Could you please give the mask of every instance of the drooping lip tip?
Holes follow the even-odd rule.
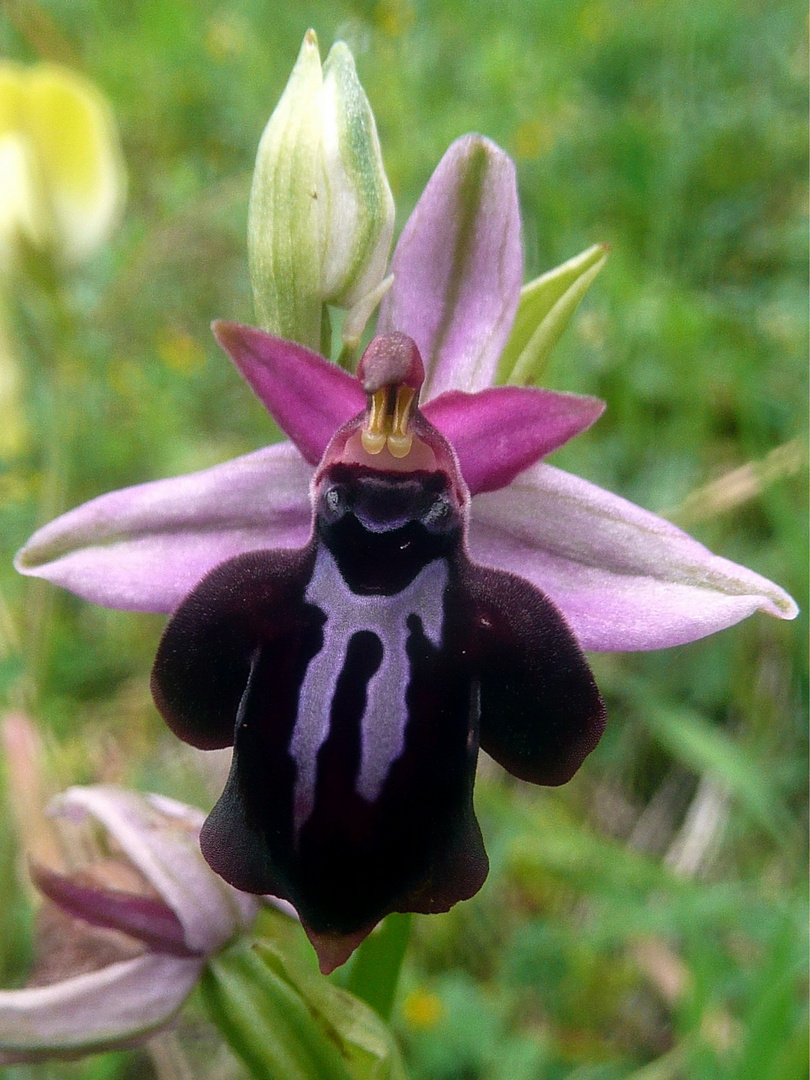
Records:
[[[374,928],[374,924],[351,934],[325,933],[318,933],[302,922],[303,927],[316,954],[320,970],[322,975],[329,975],[348,961],[352,954]]]

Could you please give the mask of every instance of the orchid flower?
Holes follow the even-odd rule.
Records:
[[[40,890],[63,912],[74,920],[72,955],[79,956],[90,927],[119,931],[126,936],[121,958],[89,971],[84,968],[53,983],[0,992],[0,1063],[31,1062],[59,1056],[70,1057],[139,1042],[170,1022],[198,981],[210,957],[253,922],[258,910],[258,898],[241,894],[213,874],[200,856],[198,838],[204,815],[198,810],[167,798],[103,786],[70,788],[50,805],[51,814],[76,825],[90,820],[100,827],[112,854],[68,874],[34,865],[32,877]],[[99,946],[88,939],[89,958]]]
[[[39,530],[18,555],[17,566],[94,602],[126,609],[173,613],[154,664],[153,688],[157,705],[176,734],[199,748],[235,745],[231,778],[201,833],[204,855],[219,873],[241,890],[279,894],[294,903],[326,971],[342,962],[384,914],[394,910],[441,911],[481,888],[488,866],[471,802],[478,745],[516,775],[536,783],[560,784],[570,777],[601,736],[605,713],[582,650],[635,650],[677,645],[720,630],[757,611],[794,618],[797,606],[776,584],[719,557],[662,519],[541,460],[597,420],[604,406],[595,399],[518,386],[492,386],[521,299],[522,253],[514,165],[494,144],[474,134],[458,140],[444,156],[408,222],[392,259],[394,282],[381,307],[377,331],[354,377],[302,346],[231,322],[213,325],[219,342],[291,440],[189,476],[145,484],[97,498]]]

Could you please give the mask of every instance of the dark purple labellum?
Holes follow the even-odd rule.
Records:
[[[358,941],[389,911],[441,912],[480,889],[488,865],[471,800],[479,744],[516,776],[546,785],[565,782],[597,742],[604,723],[604,708],[581,650],[557,609],[536,588],[514,575],[474,565],[465,552],[467,494],[447,445],[417,411],[405,422],[376,419],[371,406],[360,443],[362,416],[337,434],[316,476],[314,529],[310,543],[300,551],[258,551],[229,560],[210,573],[183,602],[167,628],[154,665],[153,689],[158,707],[177,736],[200,748],[235,746],[230,778],[202,831],[201,848],[212,867],[238,889],[284,897],[293,903],[312,937]],[[373,385],[377,414],[409,408],[413,390],[396,399]]]

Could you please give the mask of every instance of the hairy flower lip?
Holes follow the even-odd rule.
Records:
[[[537,783],[565,783],[595,746],[604,727],[604,706],[579,645],[561,614],[543,593],[522,578],[472,564],[466,549],[467,492],[449,447],[441,457],[442,436],[423,418],[415,433],[435,452],[436,468],[402,473],[342,459],[342,444],[356,430],[360,417],[335,434],[311,488],[316,520],[309,544],[296,551],[267,550],[248,553],[218,566],[186,597],[165,629],[153,669],[152,690],[159,711],[177,736],[202,749],[234,744],[230,777],[201,834],[201,849],[215,871],[240,890],[281,893],[296,906],[325,971],[347,954],[389,911],[441,912],[478,891],[486,877],[487,861],[471,801],[478,743],[514,774]]]

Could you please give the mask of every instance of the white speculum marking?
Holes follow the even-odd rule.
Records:
[[[365,708],[361,723],[361,762],[356,784],[356,792],[369,802],[378,798],[393,763],[403,751],[408,714],[406,695],[410,680],[410,667],[406,649],[409,615],[419,616],[425,636],[439,649],[442,637],[444,594],[448,579],[448,565],[443,558],[429,563],[405,589],[391,596],[356,595],[345,582],[331,553],[322,546],[317,555],[313,574],[304,599],[321,609],[325,616],[323,647],[308,665],[300,691],[298,711],[289,749],[297,767],[294,795],[294,826],[296,837],[314,808],[318,752],[328,737],[333,699],[352,636],[362,630],[373,632],[383,645],[380,668],[369,678]]]

